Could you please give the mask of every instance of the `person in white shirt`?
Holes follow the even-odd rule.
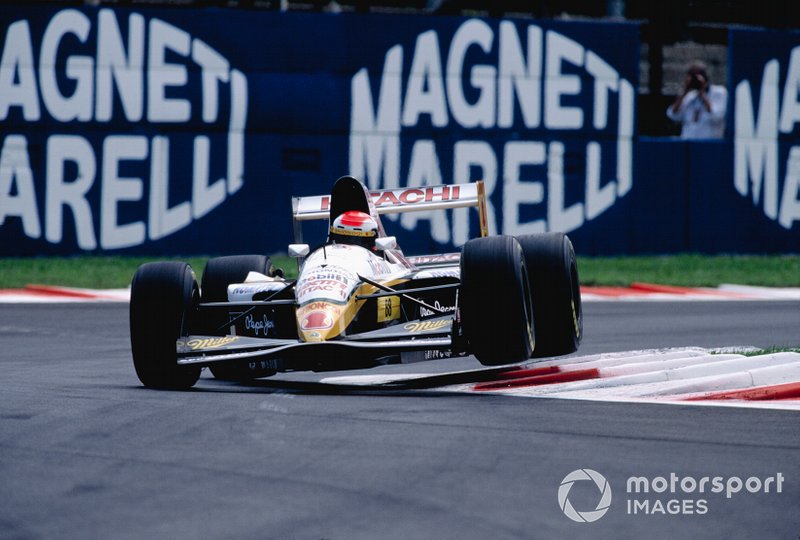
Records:
[[[682,92],[678,96],[673,104],[667,109],[667,116],[672,120],[682,124],[681,137],[685,139],[718,139],[724,137],[727,102],[727,91],[724,86],[710,84],[705,64],[701,62],[693,62],[688,68]]]

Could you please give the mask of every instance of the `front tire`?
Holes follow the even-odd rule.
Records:
[[[565,355],[576,351],[580,344],[583,332],[583,318],[579,278],[575,253],[571,241],[564,233],[544,233],[517,237],[525,255],[529,275],[536,326],[536,346],[532,357],[539,358]]]
[[[198,366],[178,366],[177,361],[177,351],[176,340],[183,335],[187,335],[199,298],[199,290],[192,269],[188,264],[176,262],[158,262],[143,264],[134,275],[131,288],[130,317],[130,330],[133,361],[137,376],[145,387],[161,389],[189,389],[198,381],[202,369]]]
[[[483,365],[499,365],[522,362],[530,358],[534,348],[533,325],[533,311],[530,298],[527,269],[522,249],[518,241],[509,235],[471,239],[463,247],[461,258],[461,285],[459,301],[463,328],[472,352]]]

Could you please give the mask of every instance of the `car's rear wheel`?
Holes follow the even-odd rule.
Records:
[[[176,341],[180,336],[188,334],[199,298],[199,291],[193,271],[188,264],[176,262],[157,262],[142,265],[134,275],[131,288],[130,317],[130,330],[133,361],[138,378],[146,387],[162,389],[188,389],[196,383],[202,369],[197,366],[178,366]]]
[[[217,257],[209,259],[204,270],[201,282],[202,302],[224,302],[228,300],[227,291],[228,285],[232,283],[242,283],[250,272],[257,272],[268,276],[272,268],[270,257],[263,255],[239,255],[237,256],[229,256]]]
[[[578,349],[583,334],[583,319],[579,278],[575,253],[571,241],[564,233],[547,233],[517,237],[525,255],[533,300],[536,344],[533,356],[537,358],[570,354]]]
[[[529,359],[534,348],[533,326],[534,322],[525,258],[519,242],[511,236],[496,236],[470,240],[463,247],[461,258],[461,284],[459,299],[462,326],[472,352],[483,365],[499,365],[522,362]]]
[[[272,265],[269,257],[264,255],[239,255],[210,258],[207,263],[202,277],[201,288],[203,302],[224,302],[228,300],[227,291],[228,285],[232,283],[242,283],[250,272],[257,272],[268,276],[272,270]],[[260,367],[260,363],[235,362],[210,366],[209,369],[215,378],[223,380],[246,380],[273,375],[274,371]],[[206,324],[214,329],[225,324],[227,320],[211,318]]]

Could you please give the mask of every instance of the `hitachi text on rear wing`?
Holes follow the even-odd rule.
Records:
[[[477,207],[479,216],[480,236],[488,236],[485,188],[482,180],[473,183],[402,188],[373,191],[369,193],[378,215],[408,212]],[[301,221],[329,219],[330,195],[292,197],[292,210],[294,239],[294,243],[302,243]]]

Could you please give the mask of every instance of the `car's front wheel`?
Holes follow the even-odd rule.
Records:
[[[199,289],[191,267],[187,264],[176,262],[156,262],[142,265],[134,275],[131,288],[130,317],[130,334],[134,367],[140,381],[147,387],[162,389],[188,389],[196,383],[202,369],[197,366],[178,366],[177,361],[177,349],[176,342],[179,337],[187,334],[199,300]]]
[[[471,239],[463,247],[461,258],[461,286],[459,294],[459,303],[463,330],[472,352],[483,365],[499,365],[522,362],[529,359],[534,348],[533,315],[526,263],[522,248],[517,240],[509,235]]]

